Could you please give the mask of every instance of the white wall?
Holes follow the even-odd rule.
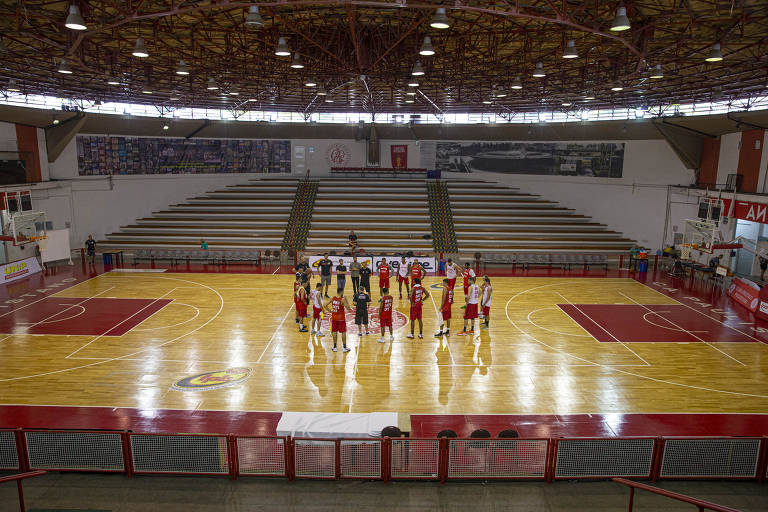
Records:
[[[0,122],[0,151],[5,151],[14,152],[18,151],[17,137],[16,132],[15,124],[12,123]]]
[[[716,183],[721,184],[725,184],[727,179],[728,174],[737,174],[740,147],[741,143],[741,132],[726,134],[721,136],[721,143],[718,164],[717,178]]]
[[[577,213],[591,216],[594,221],[605,224],[611,229],[619,232],[643,245],[655,250],[662,247],[667,206],[667,185],[688,185],[694,181],[694,172],[686,169],[664,140],[626,141],[622,178],[606,178],[516,175],[486,172],[477,172],[472,174],[484,179],[499,181],[551,200],[557,201],[567,207],[575,209]],[[684,205],[676,208],[675,215],[687,215],[691,208]]]

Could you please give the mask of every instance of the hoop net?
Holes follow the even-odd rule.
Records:
[[[27,243],[31,243],[48,238],[47,237],[45,226],[46,217],[44,212],[22,212],[14,214],[11,218],[10,229],[9,235],[13,237],[14,245],[22,245]]]

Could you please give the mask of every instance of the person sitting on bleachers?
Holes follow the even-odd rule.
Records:
[[[358,245],[358,241],[357,236],[354,231],[355,230],[351,230],[349,235],[348,238],[348,245],[351,251],[353,252],[357,249]]]

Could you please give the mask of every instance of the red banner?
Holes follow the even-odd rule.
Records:
[[[390,145],[391,155],[391,164],[393,168],[407,168],[407,145]]]
[[[751,281],[738,278],[734,278],[732,283],[727,292],[731,299],[753,312],[757,310],[759,302],[758,298],[760,290],[759,286]]]
[[[734,202],[730,199],[722,199],[723,203],[723,208],[722,215],[738,219],[747,220],[764,224],[768,224],[768,204],[764,204],[738,200]]]

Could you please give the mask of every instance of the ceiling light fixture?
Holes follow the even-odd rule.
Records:
[[[544,69],[543,64],[540,60],[538,63],[537,61],[536,67],[532,75],[534,77],[541,78],[546,76],[546,73]]]
[[[425,36],[423,43],[419,52],[420,55],[425,56],[431,56],[435,54],[434,49],[432,45],[430,36]]]
[[[66,59],[62,59],[60,65],[58,69],[58,72],[64,74],[72,74],[72,71],[69,66]]]
[[[416,90],[409,90],[405,93],[410,96],[415,96],[416,94]]]
[[[612,86],[611,87],[611,91],[615,91],[616,92],[621,91],[624,89],[622,85],[617,83]]]
[[[140,58],[145,58],[149,56],[144,41],[142,37],[138,37],[136,41],[135,47],[132,53],[133,56]]]
[[[313,78],[309,78],[305,80],[304,85],[307,87],[316,87],[317,85],[317,81]]]
[[[564,107],[568,107],[572,105],[572,103],[567,101],[563,102],[560,104]]]
[[[490,100],[483,100],[482,103],[488,105],[488,104],[492,104],[492,101]]]
[[[283,57],[290,56],[291,54],[290,48],[288,46],[284,37],[280,37],[275,51],[275,55]]]
[[[232,89],[228,94],[231,96],[239,96],[239,90],[237,89]]]
[[[7,91],[15,92],[19,92],[20,90],[16,83],[15,79],[10,79],[6,88]]]
[[[189,75],[189,71],[187,66],[184,60],[182,58],[179,62],[176,72],[176,74],[181,75]]]
[[[584,100],[590,101],[588,100],[594,100],[595,98],[594,96],[588,95],[586,96],[584,96]]]
[[[421,76],[425,74],[425,73],[420,62],[421,61],[416,61],[412,69],[411,75],[414,76]]]
[[[169,129],[169,125],[166,123],[165,123],[162,128],[163,130],[167,131]]]
[[[142,91],[143,94],[152,94],[153,92],[153,91],[147,88],[144,88]]]
[[[112,76],[110,76],[107,80],[106,84],[107,83],[109,85],[120,85],[120,81],[116,78]]]
[[[442,7],[436,9],[431,21],[430,26],[437,29],[446,29],[450,27],[451,23],[449,19],[446,14],[446,9]]]
[[[65,21],[65,27],[66,27],[72,30],[83,31],[87,29],[85,22],[80,13],[79,6],[72,4],[69,8],[69,13]]]
[[[626,14],[626,8],[622,6],[618,7],[616,15],[613,21],[609,30],[615,32],[619,32],[627,30],[631,28],[630,20],[628,18]]]
[[[290,65],[291,68],[296,69],[300,69],[304,68],[304,65],[301,57],[298,53],[294,53],[293,61]]]
[[[258,6],[254,5],[249,7],[249,12],[246,18],[245,24],[250,27],[258,28],[263,26],[263,21],[259,13]]]
[[[419,85],[418,81],[416,79],[412,78],[410,80],[409,78],[408,86],[411,87],[418,87]]]
[[[219,88],[216,83],[214,78],[212,77],[211,76],[208,80],[207,85],[207,90],[216,90]]]
[[[505,91],[501,90],[497,91],[494,94],[496,98],[503,98],[507,96],[507,94]]]
[[[710,54],[705,60],[708,62],[718,62],[723,60],[723,56],[721,52],[721,47],[719,42],[712,45]]]
[[[317,90],[316,94],[319,96],[326,96],[327,94],[326,90],[322,86]]]
[[[518,90],[522,89],[523,87],[521,80],[519,76],[517,76],[513,81],[510,87],[513,89]]]
[[[578,53],[575,46],[575,41],[572,39],[567,41],[566,47],[563,53],[562,57],[566,59],[571,59],[578,58]]]
[[[333,103],[334,101],[332,97],[326,96],[325,100],[325,103]]]
[[[412,99],[407,99],[406,98],[405,103],[410,103],[408,104],[414,103],[414,100]]]
[[[54,119],[53,121],[53,125],[57,125],[61,122],[57,119]]]
[[[649,78],[654,79],[659,79],[663,78],[663,73],[661,64],[657,64],[657,65],[653,67],[650,71],[649,76]]]

